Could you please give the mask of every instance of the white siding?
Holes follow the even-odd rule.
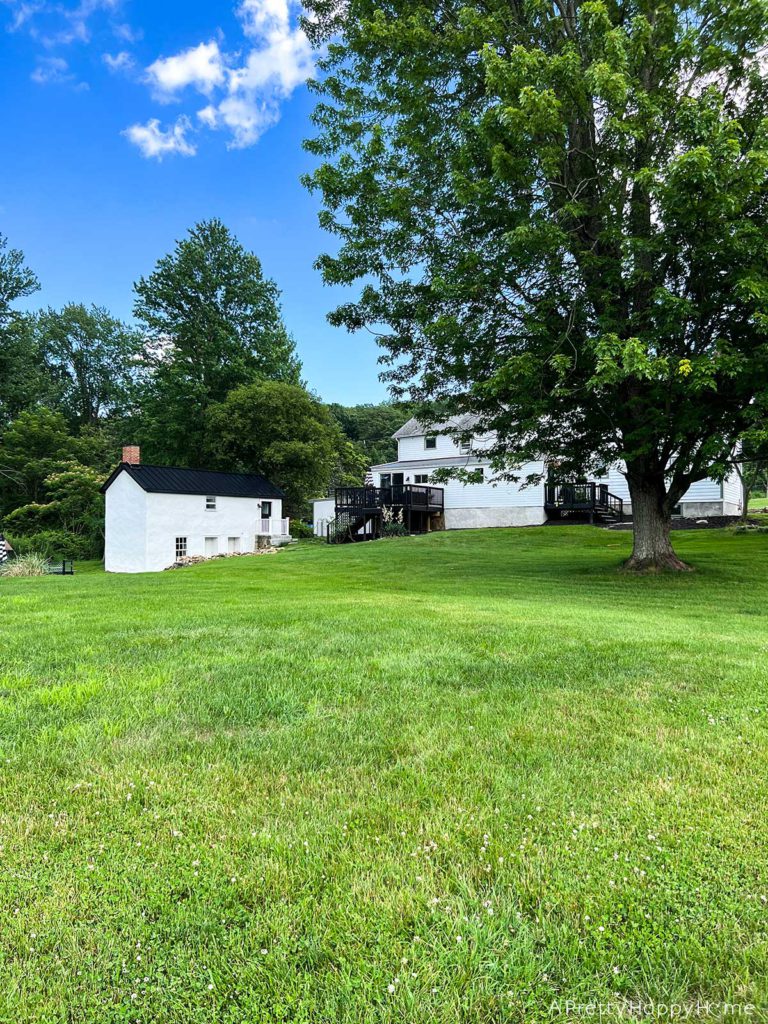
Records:
[[[146,571],[146,543],[147,493],[124,472],[119,474],[105,494],[105,568],[107,572],[124,573],[137,573]]]
[[[739,505],[741,501],[740,488],[735,472],[723,485],[712,479],[708,478],[698,481],[692,485],[681,499],[681,503],[694,502],[721,502],[725,496],[726,500]],[[596,478],[597,483],[607,483],[609,491],[631,505],[631,501],[628,484],[620,466],[614,466],[609,469],[607,477]],[[726,488],[728,493],[725,495]]]
[[[724,480],[723,484],[724,514],[740,514],[743,510],[743,490],[742,483],[737,473],[734,470],[731,475]]]
[[[532,463],[524,466],[518,471],[521,479],[518,483],[503,481],[496,484],[492,484],[492,470],[487,466],[483,467],[487,478],[483,483],[467,484],[454,480],[434,485],[444,488],[445,509],[458,508],[503,508],[544,507],[544,483],[523,487],[524,479],[527,475],[543,472],[543,463]],[[433,473],[436,467],[426,462],[424,466],[416,470],[409,468],[403,470],[405,483],[413,483],[414,473]],[[374,471],[374,479],[376,486],[381,486],[381,471]],[[477,464],[468,458],[466,469],[471,470]]]
[[[443,434],[437,435],[437,445],[435,449],[425,449],[425,435],[400,438],[398,442],[398,461],[441,459],[460,456],[471,458],[471,455],[467,456],[466,452],[462,452],[459,442],[451,436]],[[491,437],[473,437],[472,442],[472,455],[488,447]]]
[[[315,536],[326,538],[326,528],[329,522],[335,518],[335,498],[325,498],[313,500],[313,525]]]

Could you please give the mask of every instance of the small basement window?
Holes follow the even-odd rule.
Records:
[[[424,445],[426,450],[435,450],[437,447],[437,436],[432,435],[430,436],[425,436]]]
[[[175,543],[176,560],[187,556],[187,537],[176,537]]]
[[[217,500],[216,496],[206,496],[206,510],[216,510],[217,506]]]

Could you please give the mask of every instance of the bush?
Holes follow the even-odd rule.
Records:
[[[38,553],[29,553],[8,561],[0,566],[0,575],[7,577],[38,577],[46,575],[46,557]]]
[[[290,520],[290,532],[291,536],[297,539],[310,539],[314,537],[314,532],[313,528],[301,520],[295,519]]]
[[[26,535],[5,534],[18,556],[35,552],[51,559],[94,560],[102,558],[101,541],[86,535],[77,535],[61,530],[48,530]]]

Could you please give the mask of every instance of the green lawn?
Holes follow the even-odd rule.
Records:
[[[755,1003],[752,1021],[768,1018],[768,536],[705,531],[676,534],[676,547],[699,571],[678,577],[632,578],[616,572],[631,536],[581,527],[443,534],[350,547],[307,544],[276,556],[213,562],[184,572],[113,578],[92,569],[73,578],[0,581],[2,660],[0,687],[0,1022],[187,1024],[529,1022],[569,1019],[564,1001],[604,1003],[603,1021],[640,1016],[626,1001]],[[706,1020],[734,1019],[715,1005]]]

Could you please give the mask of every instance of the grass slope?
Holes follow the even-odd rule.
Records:
[[[566,1000],[606,1003],[602,1020],[617,1020],[629,1001],[726,1001],[759,1005],[751,1019],[764,1019],[768,993],[767,756],[768,538],[701,531],[675,535],[677,549],[699,572],[675,577],[631,579],[615,571],[631,543],[629,535],[575,527],[448,534],[340,548],[309,544],[272,558],[219,561],[177,573],[113,578],[96,571],[71,578],[0,581],[3,643],[0,707],[0,1022],[302,1023],[564,1021]]]

